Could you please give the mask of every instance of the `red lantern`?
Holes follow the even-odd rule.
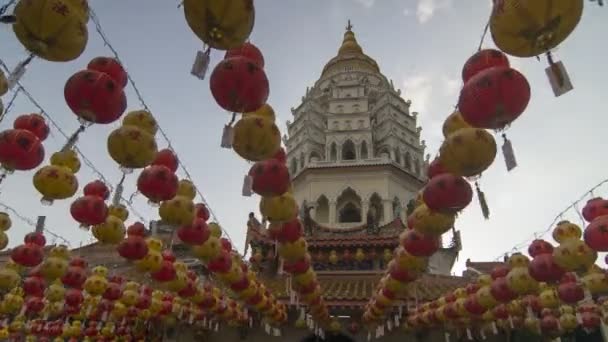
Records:
[[[30,232],[24,237],[24,241],[25,243],[29,243],[37,245],[40,247],[44,247],[46,244],[46,239],[44,235],[40,232]]]
[[[219,256],[212,260],[207,264],[207,268],[214,273],[225,273],[229,271],[232,265],[232,260],[230,255],[227,251],[223,251]]]
[[[516,294],[511,291],[508,284],[506,277],[502,277],[494,280],[491,285],[491,295],[498,301],[502,303],[506,303],[516,298]]]
[[[297,240],[302,236],[303,232],[302,225],[299,219],[297,218],[283,224],[276,239],[281,243],[293,242]]]
[[[559,266],[555,262],[552,254],[543,253],[536,256],[531,260],[528,267],[530,276],[536,280],[540,282],[553,283],[559,281],[563,276],[565,271]]]
[[[87,278],[87,274],[86,273],[85,268],[77,266],[69,266],[66,272],[61,279],[62,283],[66,286],[78,289],[81,289]]]
[[[100,124],[106,124],[111,123],[119,119],[126,109],[127,103],[125,94],[123,88],[119,85],[107,74],[102,72],[91,70],[84,70],[78,72],[68,79],[64,89],[64,95],[66,102],[71,110],[81,119],[85,121]]]
[[[549,311],[549,313],[544,315],[543,316],[540,323],[540,327],[543,334],[551,334],[556,332],[559,328],[559,322],[557,318]]]
[[[290,183],[290,176],[286,164],[276,159],[270,159],[255,163],[250,170],[248,175],[252,177],[252,190],[261,196],[279,196],[283,194],[288,190]]]
[[[39,297],[30,297],[25,300],[26,313],[31,314],[35,314],[41,312],[44,308],[44,301]]]
[[[39,138],[35,134],[28,130],[20,129],[11,129],[0,132],[0,163],[2,167],[8,170],[15,170],[24,171],[31,170],[37,167],[42,163],[45,153],[44,148]]]
[[[227,252],[231,252],[232,250],[232,245],[230,241],[226,238],[222,238],[220,239],[221,245],[223,250]]]
[[[207,207],[204,203],[196,203],[194,207],[195,213],[195,217],[203,220],[206,222],[210,217],[210,213]]]
[[[597,217],[591,221],[587,227],[584,232],[584,241],[589,247],[595,251],[600,252],[608,252],[608,216],[605,215]]]
[[[470,313],[471,315],[476,316],[482,315],[486,310],[487,312],[487,308],[486,308],[480,304],[475,294],[470,294],[466,299],[464,303],[464,307],[466,311]]]
[[[417,257],[428,257],[435,253],[440,247],[440,242],[439,238],[427,236],[413,229],[409,229],[404,232],[400,238],[401,244],[406,251],[410,254]]]
[[[33,243],[26,243],[14,248],[11,252],[11,259],[16,263],[23,266],[28,267],[33,267],[39,265],[42,261],[44,256],[42,247]]]
[[[430,179],[442,174],[447,173],[447,171],[443,166],[439,158],[435,158],[429,165],[427,172],[427,177]]]
[[[194,284],[194,283],[195,282],[190,279],[188,279],[187,283],[185,288],[181,289],[178,293],[179,296],[183,298],[189,298],[194,296],[197,292],[197,290]]]
[[[491,274],[492,279],[494,280],[502,277],[506,277],[510,270],[510,267],[505,264],[501,264],[501,265],[496,266],[492,269]]]
[[[44,141],[48,136],[49,132],[49,128],[45,121],[44,117],[38,114],[28,114],[26,115],[22,115],[16,118],[13,125],[13,129],[20,129],[30,131],[42,141]]]
[[[148,198],[150,203],[158,204],[158,203],[172,199],[176,195],[179,181],[176,175],[170,169],[165,166],[159,165],[152,165],[142,170],[138,178],[137,183],[138,191]]]
[[[84,187],[83,192],[85,196],[96,196],[106,200],[109,198],[110,192],[109,188],[107,187],[103,181],[99,180],[95,180],[95,181],[89,183]]]
[[[473,192],[470,185],[464,178],[448,173],[444,173],[430,179],[423,191],[423,200],[427,207],[433,211],[453,213],[458,212],[466,207],[472,201]]]
[[[560,300],[567,304],[574,304],[583,299],[585,295],[582,287],[576,281],[575,277],[570,277],[571,274],[566,274],[563,279],[561,284],[558,286],[557,293]]]
[[[534,258],[542,254],[549,254],[553,253],[553,246],[548,242],[544,240],[540,239],[535,239],[530,245],[528,249],[528,254],[532,257]]]
[[[130,236],[134,236],[145,237],[146,235],[146,229],[144,224],[140,222],[135,222],[127,228],[127,235]]]
[[[176,257],[175,256],[171,250],[166,249],[161,252],[162,259],[167,261],[174,262],[176,261]]]
[[[37,297],[43,297],[46,286],[43,279],[38,276],[30,276],[25,278],[22,285],[23,290],[26,296]]]
[[[464,83],[480,72],[493,67],[509,67],[510,65],[507,56],[499,50],[491,49],[485,49],[479,51],[468,59],[465,63],[462,72],[462,78]]]
[[[125,239],[117,246],[117,250],[120,255],[124,258],[131,260],[139,260],[145,257],[148,253],[148,247],[144,238],[140,236],[132,235]]]
[[[530,99],[530,87],[525,77],[516,70],[506,67],[495,67],[481,71],[469,80],[461,90],[458,107],[464,120],[472,126],[477,128],[496,129],[503,129],[521,115],[526,108]]]
[[[150,165],[161,165],[166,167],[170,169],[174,173],[177,171],[179,164],[178,158],[174,152],[170,149],[163,149],[158,151],[154,160]]]
[[[84,227],[102,224],[106,220],[108,213],[108,208],[103,198],[96,196],[83,196],[74,201],[71,205],[70,210],[72,217]]]
[[[582,211],[582,215],[586,221],[591,222],[596,218],[601,216],[608,215],[608,201],[600,197],[598,197],[588,200],[585,206]]]
[[[151,277],[156,280],[160,282],[167,282],[175,279],[176,277],[176,271],[173,262],[165,260],[161,263],[161,268],[157,271],[151,274]]]
[[[143,310],[148,309],[151,305],[151,297],[147,294],[143,293],[141,294],[140,294],[135,305],[138,309]]]
[[[252,112],[260,108],[267,100],[269,93],[269,84],[264,71],[247,58],[243,57],[234,57],[221,61],[215,68],[210,79],[210,86],[212,94],[218,105],[228,111],[237,113]]]
[[[297,261],[289,263],[290,262],[285,262],[283,266],[283,268],[287,273],[294,274],[301,274],[306,272],[310,267],[310,257],[307,256]]]
[[[393,261],[392,261],[388,264],[393,264],[389,266],[389,273],[392,278],[402,283],[407,283],[412,281],[416,279],[416,276],[412,273],[404,269],[399,268],[397,264],[393,263]]]
[[[211,232],[206,223],[204,219],[195,219],[192,224],[185,226],[180,227],[177,232],[178,237],[185,243],[189,245],[201,245],[205,243],[209,237]]]
[[[233,49],[227,50],[226,55],[225,53],[224,59],[235,57],[243,57],[247,58],[257,66],[262,69],[264,68],[264,58],[260,50],[254,45],[250,43],[246,42],[239,47]]]
[[[103,298],[112,301],[118,300],[122,295],[121,285],[119,283],[113,282],[108,282],[105,292],[103,294]]]
[[[127,73],[119,62],[119,61],[114,58],[106,57],[97,57],[91,60],[87,66],[87,70],[92,70],[100,72],[107,74],[110,78],[114,80],[119,87],[123,88],[127,85],[128,79]]]
[[[287,160],[287,156],[284,148],[280,147],[272,158],[277,160],[284,164],[286,164]]]

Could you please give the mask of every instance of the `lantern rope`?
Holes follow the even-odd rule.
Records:
[[[23,222],[32,227],[36,228],[37,226],[36,222],[33,220],[26,217],[11,207],[1,202],[0,203],[0,207],[7,211],[11,212],[14,217],[16,217]],[[71,247],[71,243],[67,239],[60,235],[48,229],[49,228],[44,228],[44,232],[52,236],[53,238],[61,240],[66,243],[69,247]]]
[[[70,137],[53,118],[39,103],[27,89],[22,85],[20,81],[16,81],[17,91],[18,91],[27,97],[30,102],[37,108],[40,113],[67,141]],[[101,180],[108,186],[111,192],[114,190],[111,184],[105,176],[77,146],[72,146],[79,156],[81,161]],[[146,223],[147,221],[124,197],[121,197],[122,201],[125,202],[131,213],[135,215],[142,223]],[[0,67],[9,73],[10,70],[5,62],[0,57]]]
[[[571,204],[563,210],[557,214],[553,220],[548,226],[545,230],[534,232],[531,237],[520,243],[516,245],[509,250],[502,253],[493,260],[498,261],[503,258],[505,254],[512,252],[516,252],[529,245],[529,243],[535,239],[541,238],[545,235],[550,232],[559,221],[563,219],[564,214],[566,214],[569,210],[574,209],[577,213],[579,218],[584,221],[584,220],[578,209],[579,204],[590,196],[593,196],[593,192],[597,189],[604,185],[608,183],[608,178],[603,180],[588,190],[581,196]]]
[[[90,17],[95,26],[95,28],[106,46],[111,51],[115,58],[121,65],[126,72],[128,81],[133,89],[143,109],[151,113],[152,113],[144,100],[141,92],[122,61],[116,49],[112,45],[104,32],[98,17],[92,7],[89,7]],[[223,232],[232,244],[232,240],[229,234],[221,224],[218,217],[214,212],[206,199],[199,189],[189,171],[182,158],[178,158],[178,163],[180,168],[188,180],[194,184],[196,191],[198,195],[206,206],[212,218],[221,228]],[[174,147],[171,140],[167,134],[157,121],[157,125],[158,131],[164,139],[168,145],[168,148],[179,156]]]
[[[2,122],[5,117],[10,111],[16,99],[21,91],[20,87],[19,89],[18,87],[13,93],[12,97],[11,98],[7,104],[4,110],[4,112],[0,113],[0,122]]]

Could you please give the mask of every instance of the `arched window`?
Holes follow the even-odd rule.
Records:
[[[368,159],[368,153],[367,144],[365,140],[361,143],[360,154],[362,159]]]
[[[350,140],[347,140],[342,146],[342,152],[341,154],[342,160],[355,160],[356,158],[356,151],[354,143]]]
[[[322,195],[318,198],[318,199],[316,203],[315,214],[315,219],[317,222],[324,223],[328,223],[329,221],[329,202],[326,196]]]
[[[336,203],[338,215],[338,222],[343,223],[358,223],[362,222],[361,207],[361,199],[358,195],[351,187],[345,189],[342,193],[338,198]]]
[[[420,173],[420,163],[416,158],[414,161],[414,171],[416,175],[419,175]]]
[[[290,171],[293,176],[297,171],[297,160],[298,159],[294,158],[291,160]]]
[[[333,161],[337,161],[337,147],[335,142],[331,144],[330,153],[330,160]]]
[[[405,153],[404,161],[404,165],[407,170],[411,170],[412,166],[412,162],[410,152],[409,154],[409,151]]]
[[[321,158],[318,152],[316,151],[312,151],[309,156],[309,162],[315,162],[321,160]]]
[[[381,197],[376,193],[374,193],[370,198],[369,204],[371,209],[372,207],[374,211],[378,218],[378,221],[381,222],[384,220],[384,208]]]
[[[377,156],[381,158],[390,158],[390,152],[389,148],[385,146],[386,147],[382,147],[378,150],[377,151]]]
[[[401,213],[403,209],[399,200],[396,196],[393,200],[393,219],[396,219],[401,217]]]
[[[401,157],[400,152],[396,147],[394,151],[395,155],[395,160],[397,164],[401,164]]]

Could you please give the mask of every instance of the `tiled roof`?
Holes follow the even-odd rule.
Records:
[[[474,262],[469,260],[471,259],[467,259],[466,263],[466,267],[469,267],[474,269],[482,273],[490,274],[495,267],[498,266],[502,265],[505,263],[496,261],[488,262]]]
[[[321,286],[324,299],[329,303],[335,305],[339,305],[347,303],[351,305],[364,305],[373,295],[377,284],[381,277],[381,273],[360,272],[362,273],[352,272],[345,273],[333,272],[318,272],[318,280]],[[412,283],[409,293],[409,299],[416,301],[428,301],[433,300],[450,291],[458,287],[466,285],[468,280],[464,277],[424,274],[419,279]],[[268,288],[280,299],[289,299],[289,293],[287,290],[288,282],[286,277],[263,278],[262,280]]]

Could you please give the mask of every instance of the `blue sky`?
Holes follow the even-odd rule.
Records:
[[[442,142],[441,125],[457,100],[462,64],[476,49],[490,10],[490,0],[308,0],[257,0],[256,24],[251,39],[263,52],[271,88],[269,102],[275,109],[284,132],[284,121],[291,119],[290,107],[296,107],[307,86],[312,86],[327,61],[336,54],[348,18],[352,20],[357,38],[366,53],[377,60],[383,73],[402,89],[404,98],[412,100],[423,129],[422,134],[432,155]],[[556,52],[556,57],[564,61],[575,87],[573,91],[559,98],[553,96],[544,71],[547,63],[529,59],[512,59],[512,64],[526,75],[532,87],[532,100],[527,110],[507,132],[514,145],[519,167],[508,174],[500,154],[480,181],[492,213],[489,221],[483,219],[476,201],[458,219],[457,228],[462,231],[463,248],[456,270],[461,271],[465,259],[490,260],[532,236],[533,232],[545,230],[556,214],[601,180],[607,178],[604,146],[601,142],[608,126],[606,103],[600,91],[608,75],[604,57],[607,51],[597,40],[604,11],[587,1],[580,26]],[[177,2],[164,0],[99,0],[89,2],[100,19],[103,29],[140,89],[146,102],[167,134],[232,240],[242,251],[248,211],[257,211],[258,199],[241,197],[242,178],[250,166],[233,152],[219,147],[222,128],[230,115],[218,107],[210,95],[208,80],[200,81],[189,74],[195,52],[203,45],[188,28]],[[63,87],[66,80],[96,56],[111,56],[110,52],[90,22],[88,48],[78,60],[67,63],[53,63],[35,59],[23,79],[23,84],[65,131],[73,132],[79,124],[63,100]],[[29,218],[47,214],[47,227],[72,241],[73,246],[89,241],[90,235],[80,230],[69,214],[69,200],[46,207],[40,205],[39,196],[31,182],[32,172],[12,174],[1,186],[0,200]],[[120,179],[119,169],[106,152],[106,137],[119,123],[106,126],[93,126],[82,135],[78,145],[112,184]],[[1,57],[11,67],[28,56],[8,26],[0,27]],[[0,129],[7,129],[17,115],[36,111],[25,97],[20,96]],[[31,228],[16,219],[9,233],[12,245],[18,244]],[[141,196],[134,201],[134,207],[148,219],[157,217],[157,212]],[[45,143],[47,158],[64,143],[64,138],[54,131]],[[84,165],[77,176],[82,185],[96,178]],[[128,88],[129,110],[141,109],[133,90]],[[125,196],[133,193],[137,173],[128,176]],[[571,209],[563,217],[580,223],[577,213]],[[222,53],[213,51],[212,66],[222,58]],[[595,195],[607,195],[605,187],[597,190]],[[167,143],[158,135],[159,148]],[[488,35],[484,46],[491,47],[491,39]]]

